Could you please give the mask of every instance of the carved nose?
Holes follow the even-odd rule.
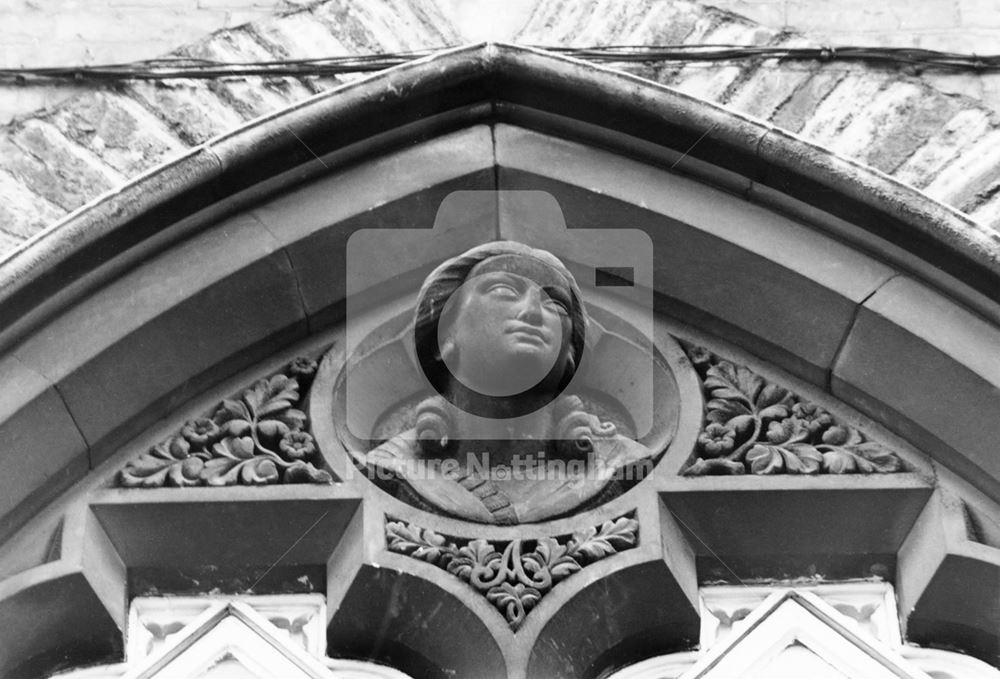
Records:
[[[518,320],[535,324],[540,324],[542,320],[542,315],[543,293],[541,289],[536,287],[529,287],[526,291],[521,300],[520,306],[517,316]]]

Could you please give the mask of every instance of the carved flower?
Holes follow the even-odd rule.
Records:
[[[304,378],[311,378],[315,373],[318,367],[316,361],[307,357],[297,357],[288,365],[288,371],[293,377]]]
[[[794,417],[789,417],[778,421],[771,421],[768,425],[766,433],[766,440],[773,444],[791,443],[801,441],[805,439],[807,435],[807,431],[800,420]]]
[[[840,425],[833,425],[822,434],[822,441],[827,444],[834,445],[842,445],[848,442],[851,435],[850,431],[847,427]]]
[[[208,418],[198,418],[187,422],[181,431],[182,436],[193,445],[197,447],[207,447],[220,439],[222,434],[221,430],[213,420]]]
[[[290,431],[283,436],[279,444],[279,448],[286,458],[293,460],[306,458],[314,454],[316,449],[313,437],[308,433],[300,431]]]
[[[833,424],[833,419],[829,413],[815,404],[804,402],[793,404],[792,410],[792,414],[799,419],[802,424],[806,427],[810,434],[814,436],[824,431]]]
[[[735,445],[735,432],[728,426],[716,423],[710,423],[698,437],[698,443],[704,455],[708,457],[720,457],[732,451]]]

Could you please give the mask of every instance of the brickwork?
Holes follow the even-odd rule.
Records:
[[[822,44],[855,12],[855,26],[885,27],[885,35],[938,35],[975,15],[985,31],[1000,27],[983,3],[961,0],[959,10],[945,10],[942,3],[922,3],[906,11],[895,1],[878,5],[815,3],[811,20],[798,0],[718,0],[720,4],[757,16],[758,22],[688,0],[617,1],[521,0],[502,6],[456,0],[318,0],[275,3],[269,0],[100,0],[104,4],[66,0],[22,0],[0,10],[0,35],[21,36],[4,44],[2,55],[7,64],[26,55],[31,44],[51,63],[71,61],[74,40],[90,45],[85,63],[153,56],[193,35],[240,19],[264,17],[254,23],[224,30],[190,42],[175,54],[231,61],[297,58],[443,47],[483,36],[482,27],[525,44],[698,44],[727,43],[794,46]],[[853,64],[764,61],[727,64],[621,65],[634,73],[768,121],[905,181],[987,224],[1000,225],[1000,124],[993,110],[978,99],[945,92],[914,74]],[[88,91],[37,113],[20,116],[0,130],[0,253],[7,250],[99,194],[213,136],[344,81],[333,77],[146,83]],[[65,51],[44,52],[41,35],[62,36]],[[134,11],[164,25],[162,31],[124,20]],[[809,35],[784,29],[793,15],[806,24]],[[186,15],[171,25],[175,13]]]
[[[30,116],[21,116],[0,129],[0,190],[5,198],[0,205],[0,253],[7,250],[102,193],[204,141],[262,115],[344,82],[346,78],[252,78],[214,82],[200,81],[141,82],[123,87],[90,90]],[[180,55],[234,61],[286,59],[445,47],[460,40],[431,0],[382,0],[362,5],[345,0],[333,0],[289,10],[261,21],[212,34],[173,52]],[[200,0],[199,8],[222,11],[226,6],[213,0]],[[158,6],[153,0],[131,0],[135,2]]]
[[[992,140],[1000,137],[1000,120],[993,111],[974,98],[942,92],[921,79],[896,69],[834,62],[795,62],[789,65],[772,59],[726,65],[694,63],[681,67],[622,63],[616,67],[774,123],[807,139],[894,176],[988,225],[1000,225],[1000,147]],[[585,6],[566,0],[539,4],[517,40],[529,44],[545,40],[562,44],[709,44],[714,43],[818,45],[810,36],[761,25],[734,14],[694,2],[645,0],[625,6],[612,0],[600,0]]]

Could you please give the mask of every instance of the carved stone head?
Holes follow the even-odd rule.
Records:
[[[583,355],[587,321],[578,286],[569,270],[552,254],[516,242],[500,241],[479,246],[443,263],[427,277],[418,296],[414,325],[415,354],[432,387],[455,404],[485,416],[528,412],[552,400],[568,384]]]

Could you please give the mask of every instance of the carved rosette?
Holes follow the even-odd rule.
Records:
[[[296,358],[278,373],[257,381],[239,395],[224,400],[208,414],[189,421],[177,432],[127,464],[118,474],[118,484],[124,487],[204,486],[261,485],[283,483],[333,483],[330,473],[315,466],[320,460],[306,414],[299,407],[316,371],[316,362],[309,358]]]
[[[566,536],[515,540],[504,542],[448,537],[410,523],[389,520],[386,525],[387,549],[438,566],[467,583],[486,598],[505,618],[512,631],[517,631],[527,615],[554,586],[590,564],[610,556],[636,547],[638,540],[638,521],[630,514]]]
[[[870,440],[855,428],[840,421],[821,407],[782,387],[768,381],[748,368],[721,358],[701,347],[685,344],[685,349],[701,380],[706,403],[705,417],[697,441],[695,458],[681,473],[688,476],[750,474],[766,475],[783,474],[861,474],[902,472],[907,469],[898,455],[880,443]]]

